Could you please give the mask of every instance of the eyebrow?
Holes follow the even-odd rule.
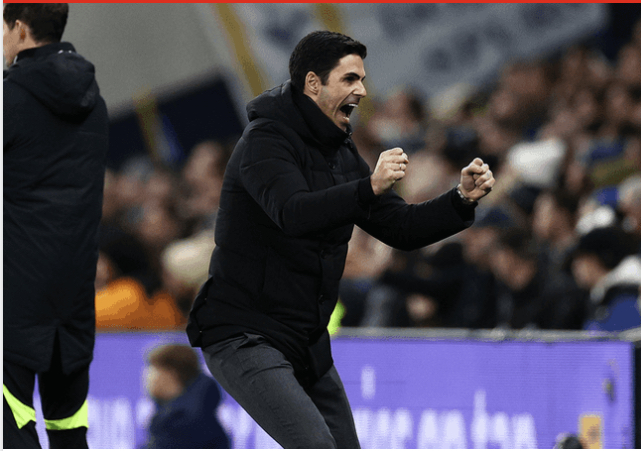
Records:
[[[350,72],[348,73],[347,73],[341,78],[345,79],[350,77],[354,77],[358,80],[365,80],[367,76],[363,76],[361,79],[360,75],[354,72]]]

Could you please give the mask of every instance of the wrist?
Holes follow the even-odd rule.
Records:
[[[384,194],[384,188],[383,190],[377,180],[375,180],[374,175],[373,173],[370,177],[370,181],[371,187],[373,194],[377,197],[383,194]]]
[[[368,204],[372,203],[376,201],[378,197],[374,191],[373,186],[371,182],[371,177],[369,177],[359,180],[357,189],[359,201],[364,204]]]
[[[370,179],[370,186],[372,193],[376,196],[378,196],[379,195],[375,187],[374,181]]]
[[[456,192],[457,194],[465,205],[473,205],[477,202],[476,201],[464,195],[461,189],[461,185],[459,183],[456,188]]]

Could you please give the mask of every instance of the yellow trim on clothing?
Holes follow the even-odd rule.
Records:
[[[328,326],[328,330],[330,335],[335,335],[338,331],[340,329],[342,320],[345,315],[345,308],[340,299],[337,303],[335,308],[330,318]]]
[[[11,393],[7,387],[3,383],[3,395],[7,402],[13,414],[15,420],[19,429],[23,427],[31,421],[36,422],[36,415],[34,409],[26,405],[19,400]]]
[[[73,415],[67,418],[56,420],[49,420],[45,419],[45,425],[47,430],[57,430],[55,431],[75,429],[80,427],[84,427],[88,428],[88,402],[86,399],[85,401],[78,411]]]

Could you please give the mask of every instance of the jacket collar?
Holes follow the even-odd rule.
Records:
[[[28,59],[39,59],[56,53],[69,52],[75,52],[75,49],[71,43],[67,42],[60,42],[56,43],[53,43],[42,46],[26,49],[18,53],[14,62],[22,62]]]
[[[312,99],[291,85],[292,97],[296,106],[315,139],[327,150],[335,150],[351,136],[352,131],[349,125],[347,131],[344,131],[335,125],[322,111]]]

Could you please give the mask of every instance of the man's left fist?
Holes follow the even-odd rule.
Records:
[[[461,193],[467,198],[473,201],[477,201],[486,195],[491,191],[495,181],[492,172],[487,164],[485,164],[481,158],[475,158],[467,167],[463,168],[461,172],[460,187]]]

